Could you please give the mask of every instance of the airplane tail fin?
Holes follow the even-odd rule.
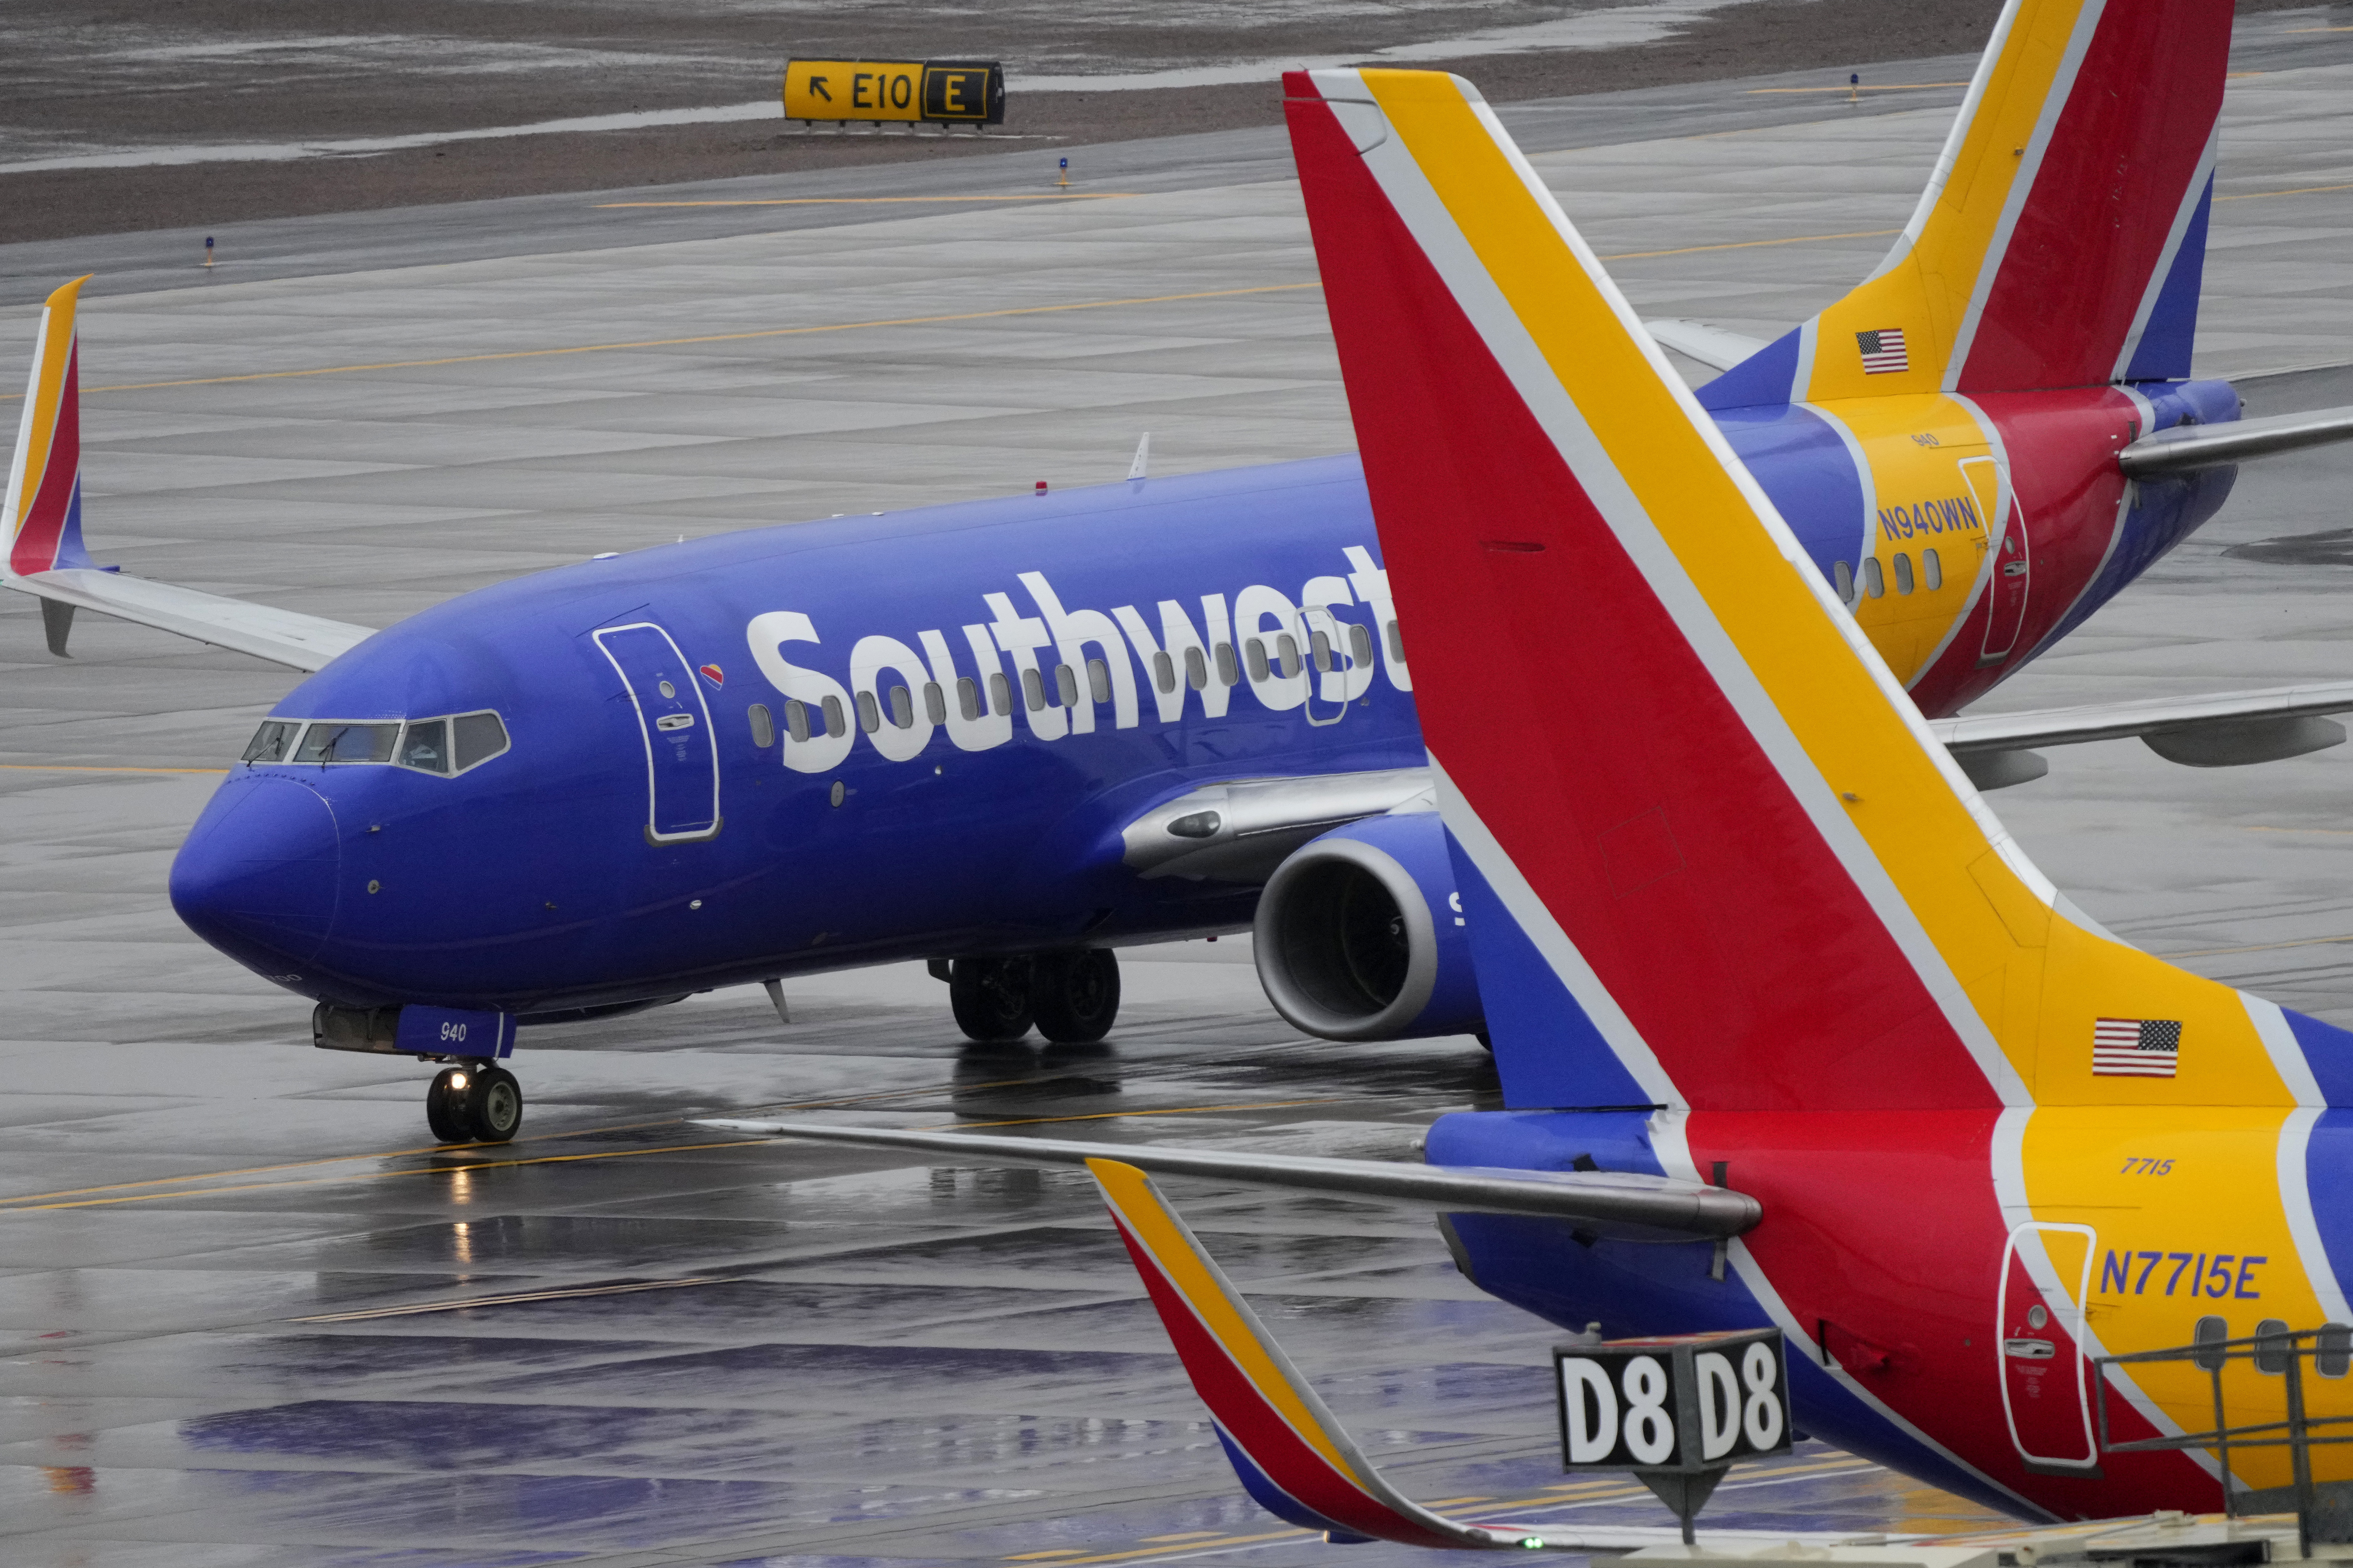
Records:
[[[1086,1163],[1107,1203],[1120,1236],[1245,1488],[1256,1501],[1285,1521],[1346,1541],[1382,1540],[1416,1546],[1490,1549],[1540,1548],[1546,1543],[1526,1532],[1460,1523],[1415,1504],[1390,1487],[1340,1426],[1145,1173],[1124,1163],[1092,1158]]]
[[[2026,858],[1961,773],[1474,89],[1441,73],[1342,69],[1289,75],[1287,113],[1372,504],[1408,642],[1441,812],[1461,856],[1481,981],[1508,972],[1520,1011],[1489,1018],[1507,1102],[1523,1107],[1646,1103],[1705,1110],[1998,1110],[2031,1103],[2353,1104],[2353,1038],[2125,946],[2073,909]]]
[[[44,309],[0,521],[5,520],[8,549],[5,574],[25,575],[62,567],[91,566],[81,539],[81,477],[76,308],[84,276],[54,290]]]
[[[1849,294],[1703,390],[1701,402],[1711,408],[1927,391],[2003,392],[2187,377],[2194,337],[2232,11],[2226,0],[2009,0],[1915,212],[1876,273]]]

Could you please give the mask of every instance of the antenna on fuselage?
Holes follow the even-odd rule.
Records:
[[[1150,437],[1148,431],[1141,437],[1134,453],[1127,477],[1129,480],[1140,480],[1147,478],[1150,446]]]

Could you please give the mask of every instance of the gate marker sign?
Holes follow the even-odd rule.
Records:
[[[1554,1353],[1565,1468],[1630,1470],[1677,1513],[1686,1545],[1694,1540],[1693,1520],[1730,1466],[1741,1460],[1789,1452],[1791,1446],[1786,1359],[1782,1331],[1771,1329],[1559,1345]]]
[[[888,122],[983,125],[1002,124],[1004,113],[1004,75],[999,63],[954,60],[911,62],[793,59],[786,62],[782,87],[783,115],[787,121]]]

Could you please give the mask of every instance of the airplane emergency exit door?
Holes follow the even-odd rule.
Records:
[[[711,838],[720,831],[719,777],[713,726],[696,674],[666,630],[649,622],[596,630],[594,639],[619,675],[636,710],[648,763],[649,805],[645,838],[656,845]]]

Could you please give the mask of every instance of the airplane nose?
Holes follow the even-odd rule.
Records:
[[[225,783],[206,807],[173,863],[170,899],[181,919],[204,940],[261,973],[274,974],[308,962],[322,947],[335,914],[340,885],[339,836],[332,807],[318,793],[298,781],[269,774],[251,774]]]

